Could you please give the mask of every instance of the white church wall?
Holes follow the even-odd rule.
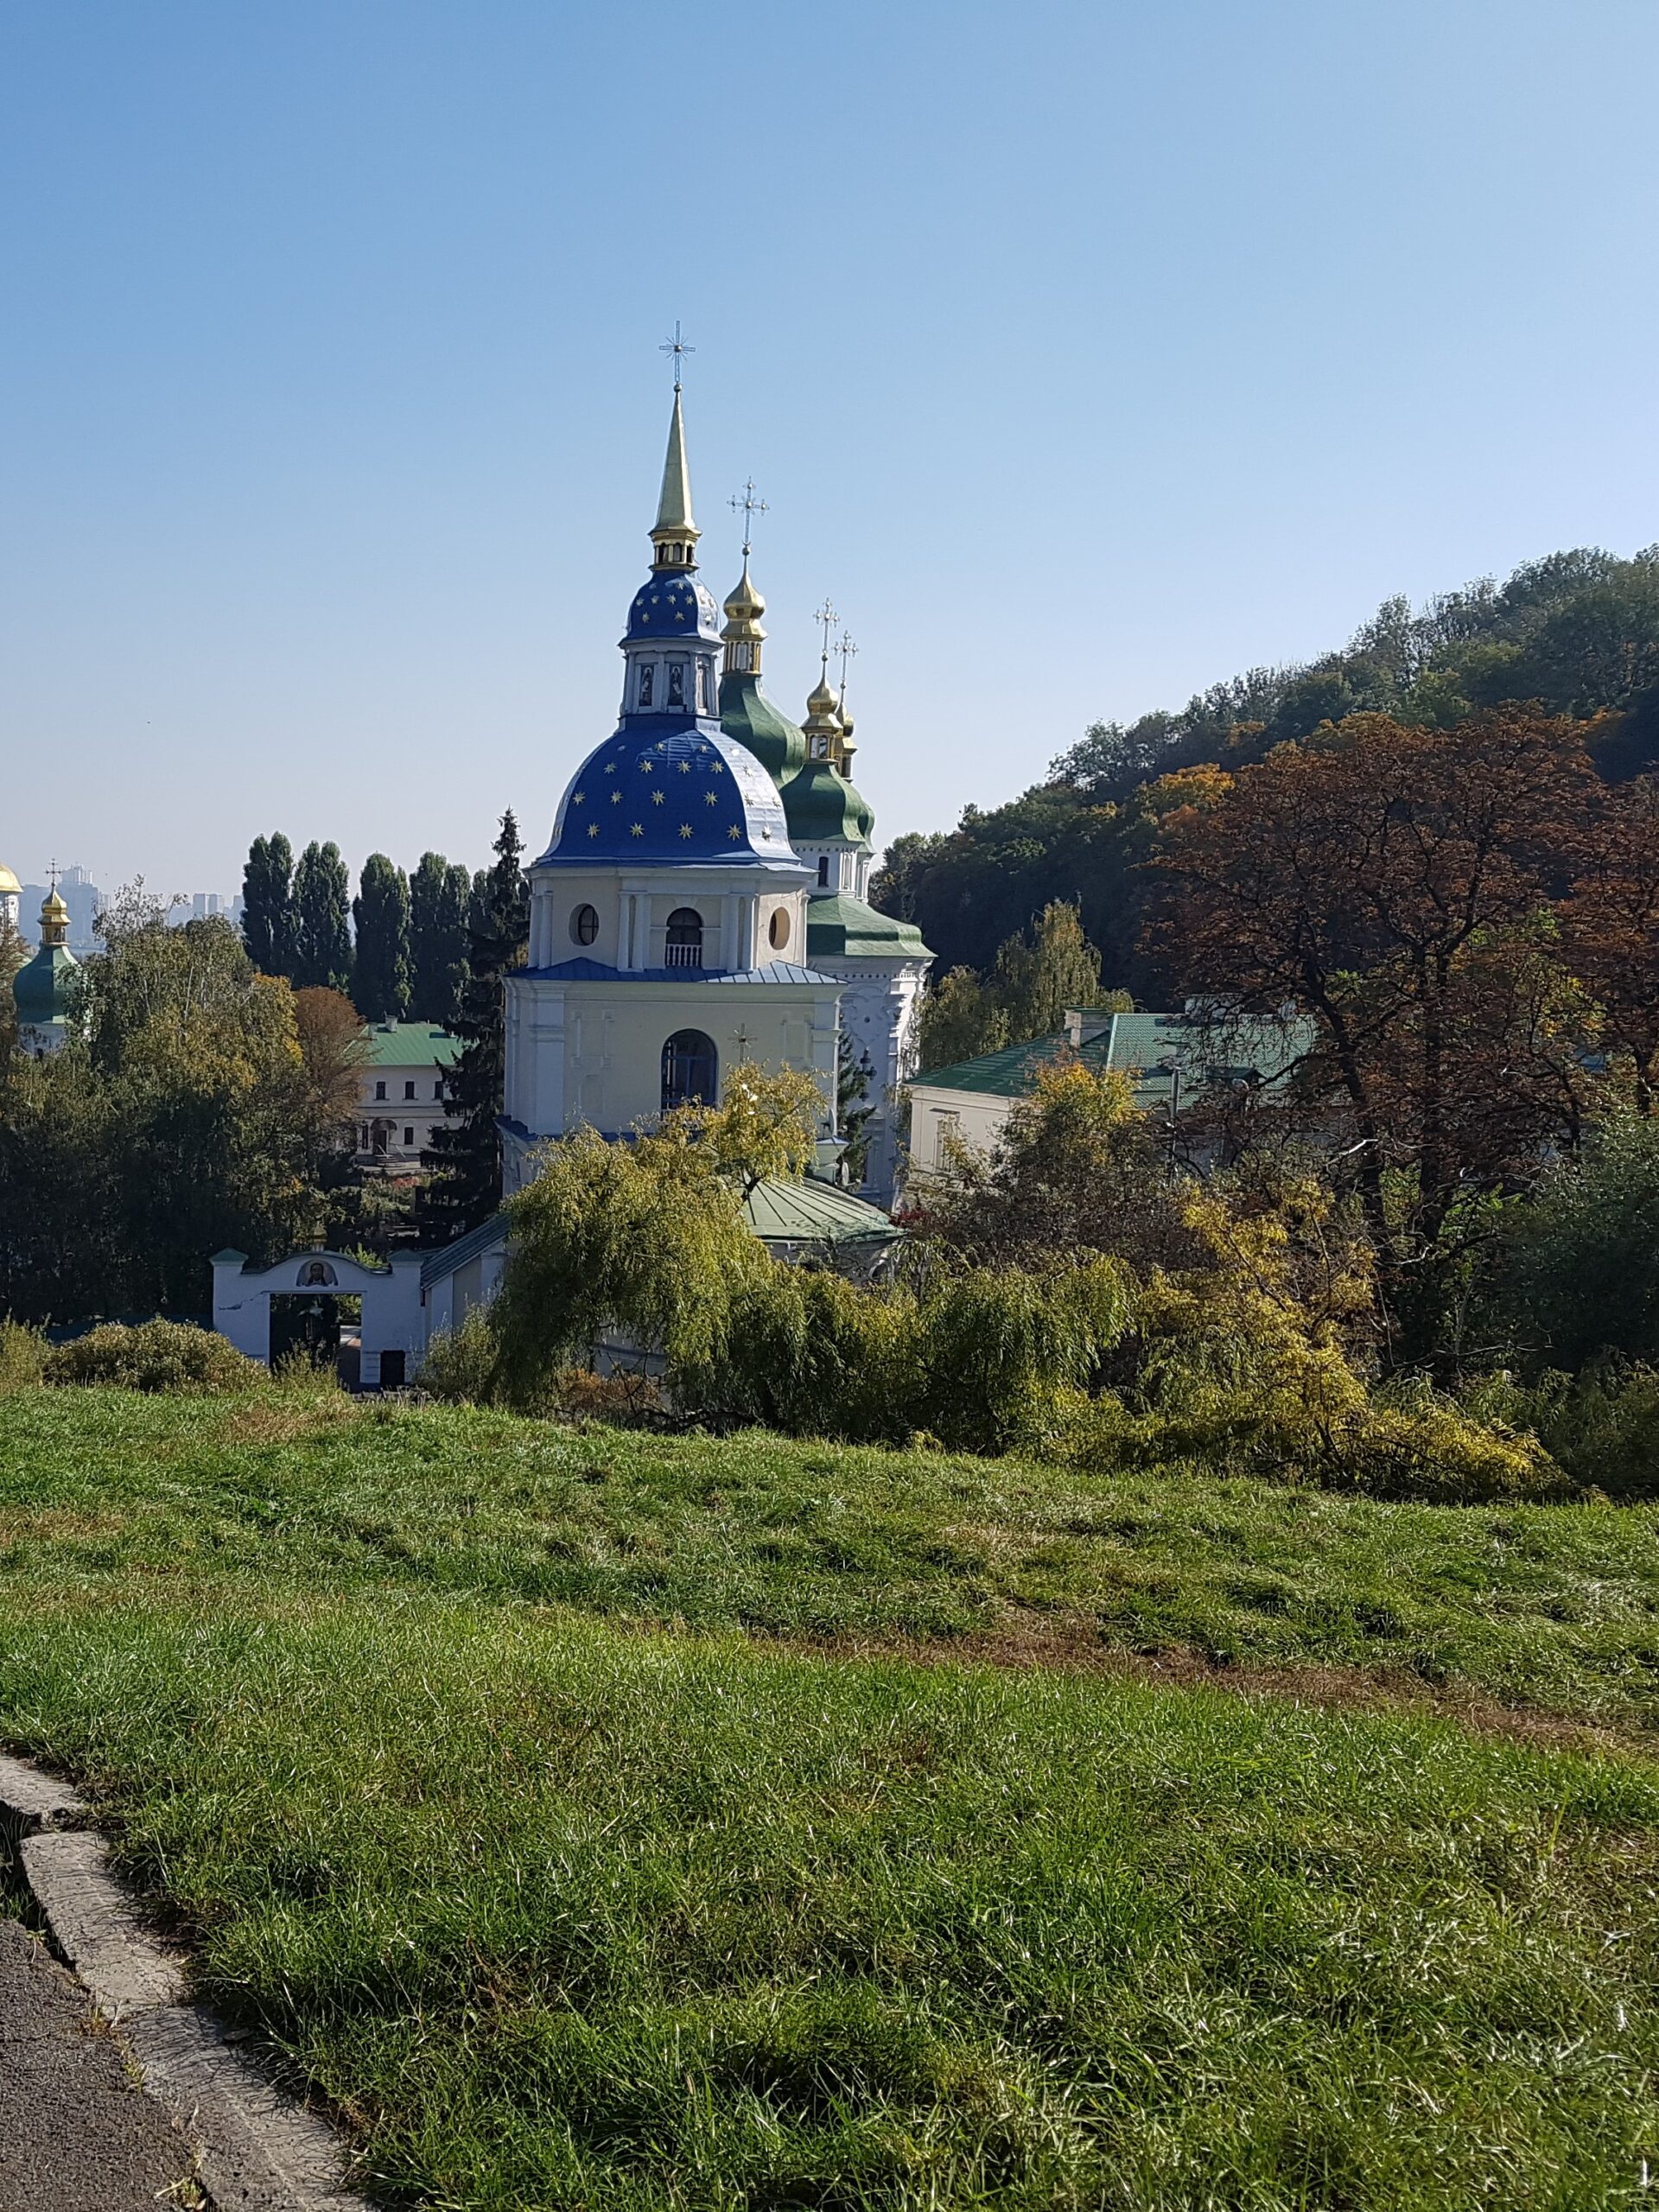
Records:
[[[867,1102],[873,1116],[866,1127],[868,1147],[862,1194],[882,1205],[890,1202],[896,1184],[899,1165],[898,1095],[915,1065],[917,1030],[926,963],[911,960],[901,963],[845,957],[823,959],[814,963],[823,972],[843,980],[841,1020],[855,1052],[868,1058],[872,1072]]]
[[[689,906],[702,922],[702,969],[730,972],[780,959],[803,964],[807,886],[759,880],[753,869],[705,865],[694,871],[646,871],[601,867],[533,870],[529,966],[532,972],[583,958],[624,973],[668,966],[667,927],[671,914]],[[772,918],[781,908],[790,925],[782,945],[772,941]]]
[[[829,1109],[834,1095],[837,990],[826,984],[713,984],[704,982],[572,982],[517,974],[508,982],[506,1115],[539,1137],[557,1135],[584,1123],[613,1135],[660,1112],[663,1046],[677,1030],[695,1029],[709,1037],[715,1046],[721,1090],[732,1068],[746,1060],[770,1071],[802,1066],[817,1075]]]

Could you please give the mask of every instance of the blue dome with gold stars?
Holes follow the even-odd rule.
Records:
[[[693,639],[717,645],[720,640],[719,610],[711,594],[691,572],[653,572],[631,602],[624,645],[645,641],[663,643]]]
[[[638,864],[769,864],[803,868],[790,846],[781,798],[769,775],[747,748],[705,726],[692,725],[644,740],[636,729],[622,728],[594,752],[575,775],[560,807],[550,847],[537,866],[619,861]]]

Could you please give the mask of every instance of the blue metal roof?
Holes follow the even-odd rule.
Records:
[[[692,574],[654,572],[636,594],[630,607],[624,644],[700,639],[708,643],[719,643],[720,610],[711,593]]]
[[[526,968],[513,971],[516,976],[555,981],[620,983],[660,983],[753,986],[759,984],[821,985],[836,988],[844,988],[838,980],[789,963],[772,963],[744,971],[706,970],[683,968],[622,970],[588,958],[578,958],[540,968]]]
[[[764,768],[745,747],[721,735],[716,722],[689,721],[664,734],[642,736],[637,724],[620,728],[585,760],[564,796],[549,848],[535,865],[580,865],[597,861],[681,866],[701,862],[803,867],[791,849],[780,796]]]

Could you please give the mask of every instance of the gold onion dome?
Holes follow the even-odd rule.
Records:
[[[807,717],[804,727],[808,734],[840,735],[841,725],[837,713],[837,696],[824,674],[807,699]]]
[[[40,919],[44,931],[60,927],[66,929],[69,919],[69,913],[66,904],[54,887],[42,905]]]
[[[21,894],[22,887],[15,874],[7,867],[0,862],[0,896]]]
[[[724,613],[734,625],[756,623],[766,611],[766,602],[753,582],[750,575],[748,557],[746,554],[740,580],[724,603]]]

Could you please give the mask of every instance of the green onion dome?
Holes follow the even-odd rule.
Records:
[[[720,722],[724,735],[741,745],[758,760],[780,788],[798,772],[805,760],[805,738],[799,726],[785,716],[766,693],[758,671],[729,671],[721,677],[719,692]]]
[[[783,788],[783,803],[791,844],[798,848],[841,845],[860,847],[869,844],[874,825],[874,812],[863,798],[828,759],[810,760]]]

